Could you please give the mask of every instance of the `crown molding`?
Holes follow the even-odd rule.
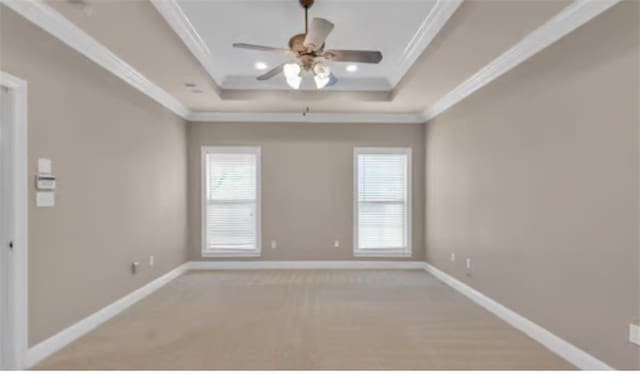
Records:
[[[464,0],[437,0],[434,6],[429,12],[405,48],[399,61],[391,75],[390,80],[391,87],[394,88],[409,70],[450,18],[461,4]]]
[[[387,124],[422,124],[426,121],[420,113],[308,113],[304,115],[301,113],[255,113],[233,112],[193,112],[188,116],[188,120],[194,122],[240,122],[263,123],[342,123]]]
[[[0,3],[11,9],[89,59],[156,101],[182,118],[186,118],[189,113],[189,109],[174,97],[147,78],[95,39],[67,19],[62,15],[41,0],[24,0],[18,1],[0,0]]]
[[[576,0],[541,26],[526,36],[513,46],[437,101],[430,107],[425,110],[423,114],[426,121],[433,119],[462,100],[534,55],[616,4],[622,0]]]
[[[156,9],[187,47],[192,54],[200,63],[210,76],[213,81],[219,86],[223,83],[224,77],[217,73],[213,64],[212,58],[212,54],[208,46],[196,30],[176,0],[151,0],[151,2]]]

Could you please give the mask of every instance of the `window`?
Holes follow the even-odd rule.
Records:
[[[354,207],[355,256],[371,256],[388,257],[411,256],[411,148],[355,148],[354,153]]]
[[[202,147],[203,212],[202,239],[203,245],[203,256],[213,257],[236,256],[255,256],[260,255],[260,151],[259,147]]]

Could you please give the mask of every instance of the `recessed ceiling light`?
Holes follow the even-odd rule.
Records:
[[[255,68],[259,70],[265,70],[267,68],[267,64],[263,62],[256,62],[254,65]]]
[[[349,72],[354,72],[358,71],[358,66],[354,64],[350,64],[346,67],[346,71]]]

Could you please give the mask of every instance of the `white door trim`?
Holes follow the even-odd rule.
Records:
[[[0,85],[9,89],[9,93],[13,110],[10,124],[11,144],[10,163],[13,168],[11,194],[13,201],[13,209],[9,213],[11,229],[9,230],[10,236],[13,241],[13,248],[9,255],[9,313],[8,319],[9,341],[8,349],[10,354],[7,369],[19,369],[24,367],[28,345],[28,211],[28,166],[27,143],[27,82],[0,70]],[[9,240],[1,240],[3,244]]]

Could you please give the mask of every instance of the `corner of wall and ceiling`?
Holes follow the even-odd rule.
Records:
[[[470,95],[622,0],[576,0],[560,12],[424,110],[416,113],[318,113],[314,114],[290,113],[210,112],[192,111],[180,101],[151,81],[87,33],[72,23],[42,0],[26,0],[20,1],[0,0],[0,4],[5,5],[129,84],[187,121],[200,122],[294,122],[327,123],[404,123],[423,124],[443,113]],[[463,1],[438,0],[406,48],[398,69],[392,76],[399,81]],[[211,53],[188,20],[175,0],[162,1],[152,0],[153,4],[176,32],[198,60],[216,82],[221,80],[211,65],[209,57]]]
[[[8,7],[61,41],[70,47],[104,68],[127,83],[153,99],[182,118],[186,118],[190,112],[188,108],[173,96],[148,79],[138,71],[94,38],[74,24],[54,9],[41,0],[24,0],[20,1],[0,0],[0,3]]]
[[[425,121],[431,120],[483,87],[566,35],[616,4],[622,0],[576,0],[535,30],[527,35],[517,43],[467,79],[426,109],[423,114]]]

